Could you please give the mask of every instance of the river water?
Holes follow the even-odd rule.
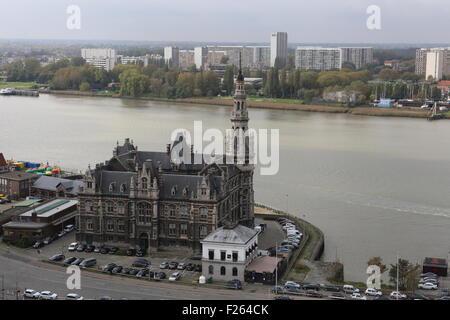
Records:
[[[250,128],[280,129],[280,171],[274,176],[255,175],[255,201],[283,209],[308,220],[322,229],[326,238],[325,260],[341,260],[345,266],[346,280],[364,281],[367,260],[373,256],[381,256],[386,263],[394,263],[396,254],[413,262],[421,262],[425,256],[447,257],[450,246],[450,122],[444,120],[432,122],[420,119],[364,117],[342,114],[311,113],[292,111],[250,109]],[[45,161],[70,169],[85,170],[88,166],[109,159],[117,140],[121,141],[129,136],[141,150],[164,150],[174,128],[192,129],[194,120],[203,120],[203,128],[230,129],[230,107],[199,105],[190,105],[122,99],[42,95],[38,98],[24,97],[0,97],[0,150],[6,157],[18,160]]]

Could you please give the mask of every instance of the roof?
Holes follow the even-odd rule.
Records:
[[[28,180],[33,179],[38,177],[39,176],[33,173],[29,173],[21,171],[9,171],[11,172],[1,173],[0,174],[0,178],[3,178],[11,180],[20,181]]]
[[[28,207],[34,205],[34,204],[39,202],[43,200],[40,199],[34,199],[30,200],[25,200],[14,204],[14,207]]]
[[[261,256],[263,257],[259,257],[254,260],[247,266],[246,270],[249,271],[253,271],[257,273],[263,273],[265,272],[272,273],[276,270],[277,266],[277,265],[282,259],[277,257],[267,256]]]
[[[7,163],[3,155],[3,153],[0,153],[0,166],[6,166],[7,164]]]
[[[34,182],[33,187],[34,188],[52,191],[57,191],[57,186],[61,185],[65,188],[68,193],[75,195],[77,195],[81,186],[83,185],[83,182],[79,180],[72,180],[45,176],[41,176]]]
[[[2,226],[4,227],[2,228],[14,228],[33,229],[37,229],[46,227],[48,224],[48,223],[28,222],[15,221],[11,221]]]
[[[25,217],[31,217],[35,213],[40,217],[49,217],[62,211],[78,204],[78,200],[58,199],[53,200],[29,210],[26,212],[21,214],[20,216]]]
[[[424,260],[423,264],[426,265],[442,266],[445,267],[448,265],[447,260],[442,258],[436,258],[426,257]]]
[[[96,179],[99,190],[102,194],[119,195],[127,195],[129,194],[131,179],[132,177],[136,177],[137,175],[136,173],[127,171],[113,171],[101,170],[96,172]],[[124,192],[121,192],[121,187],[123,184],[125,187]],[[112,189],[109,189],[111,185]]]
[[[226,244],[246,244],[257,235],[256,231],[247,227],[240,225],[238,225],[231,229],[223,227],[218,228],[202,240],[202,242],[210,242]]]

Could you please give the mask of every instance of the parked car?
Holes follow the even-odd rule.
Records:
[[[94,249],[94,253],[100,253],[101,251],[101,247],[97,247]]]
[[[324,288],[324,290],[332,292],[340,292],[340,288],[338,286],[330,285],[325,285]]]
[[[392,293],[391,291],[390,298],[393,299],[406,299],[407,297],[406,295],[401,293],[402,292],[397,291],[393,291]]]
[[[80,263],[79,266],[83,268],[89,268],[95,266],[97,264],[97,260],[94,258],[89,258],[85,260]]]
[[[112,247],[114,248],[111,248],[109,252],[110,254],[114,254],[118,252],[119,250],[120,249],[116,247]]]
[[[71,243],[68,248],[68,251],[75,251],[78,247],[79,244],[76,242],[72,243]]]
[[[63,254],[56,254],[49,258],[49,261],[57,262],[62,261],[66,258],[65,257]]]
[[[65,231],[68,233],[74,230],[75,228],[75,226],[71,224],[69,225],[68,225],[64,228],[64,232]]]
[[[343,293],[339,292],[335,292],[331,294],[330,297],[331,299],[335,299],[344,300],[346,299],[346,297]]]
[[[63,237],[67,232],[64,230],[63,230],[59,232],[58,235],[59,238]]]
[[[66,300],[84,300],[84,299],[81,295],[74,293],[70,293],[66,295]]]
[[[155,279],[160,280],[164,279],[166,278],[166,274],[163,272],[159,272],[155,275]]]
[[[26,289],[23,294],[23,295],[25,298],[34,299],[39,299],[40,293],[32,289]]]
[[[71,265],[75,265],[79,266],[84,260],[84,258],[78,258],[72,262]]]
[[[63,262],[63,264],[68,265],[72,264],[72,262],[73,262],[78,258],[74,257],[68,257],[70,258],[66,258]]]
[[[271,290],[272,293],[279,294],[283,294],[284,292],[284,291],[283,287],[279,286],[274,286]]]
[[[368,288],[365,290],[365,294],[371,296],[382,296],[383,294],[382,292],[374,288]]]
[[[437,299],[435,300],[450,300],[450,296],[443,296]]]
[[[115,267],[110,271],[115,274],[121,273],[121,272],[123,268],[122,266],[117,266]]]
[[[227,282],[225,286],[225,288],[239,290],[243,289],[242,288],[242,284],[240,280],[238,279],[234,279],[232,280]]]
[[[142,258],[139,258],[135,260],[132,265],[133,267],[142,268],[148,267],[150,264],[151,263],[147,260]]]
[[[78,252],[82,252],[86,250],[85,249],[88,247],[86,245],[82,244],[81,244],[77,247],[76,251]]]
[[[44,237],[43,244],[46,245],[47,245],[51,243],[52,242],[52,238],[50,237],[46,237],[45,239]]]
[[[127,249],[127,253],[126,251],[127,256],[134,256],[136,253],[136,249],[132,248]]]
[[[36,241],[32,247],[35,249],[38,249],[44,246],[44,243],[41,241]]]
[[[193,255],[195,256],[191,256],[190,259],[193,260],[202,260],[202,256],[200,255]]]
[[[286,288],[290,288],[301,289],[301,285],[295,282],[291,281],[287,281],[286,283],[285,281],[284,287]]]
[[[136,256],[139,257],[143,257],[145,255],[145,251],[141,249],[137,249],[136,252]]]
[[[85,250],[85,252],[90,253],[94,251],[95,250],[95,246],[91,245],[88,245]]]
[[[291,300],[293,299],[289,296],[285,295],[278,295],[274,297],[274,300]]]
[[[162,262],[159,267],[161,268],[159,269],[167,269],[169,267],[169,263],[167,262]]]
[[[142,277],[146,277],[148,272],[148,269],[141,269],[136,275],[136,277],[140,278]]]
[[[110,249],[106,247],[102,247],[100,251],[101,254],[108,254],[110,250]]]
[[[114,263],[110,263],[106,265],[105,265],[102,270],[102,272],[106,272],[104,273],[111,272],[117,265]]]
[[[428,283],[426,282],[432,283],[438,285],[439,283],[439,281],[437,279],[433,278],[423,278],[419,280],[419,283]]]
[[[134,276],[141,270],[136,269],[130,269],[129,274]]]
[[[201,264],[197,264],[194,269],[195,272],[202,272],[202,265]]]
[[[111,297],[107,296],[103,296],[99,297],[99,300],[113,300]]]
[[[321,298],[325,296],[316,290],[309,289],[311,290],[306,290],[306,296],[320,298]]]
[[[174,272],[176,273],[171,273],[173,274],[169,277],[169,281],[176,281],[180,279],[181,277],[181,273],[179,272]]]
[[[431,272],[426,272],[428,273],[423,273],[419,276],[422,278],[429,277],[438,278],[438,275]]]
[[[56,300],[58,296],[57,294],[50,291],[42,291],[40,294],[39,299],[44,300]]]
[[[361,300],[367,300],[367,297],[364,295],[359,294],[361,293],[354,292],[351,296],[352,299]]]
[[[131,270],[131,268],[128,268],[126,267],[122,269],[121,273],[124,274],[129,274],[129,273]]]
[[[435,290],[439,287],[437,285],[429,282],[425,283],[420,283],[418,286],[419,289],[430,290]]]
[[[193,271],[195,269],[195,265],[191,263],[189,263],[187,264],[185,269],[188,271]]]
[[[343,288],[344,293],[349,294],[358,293],[360,292],[359,289],[356,288],[352,285],[344,285]]]
[[[178,264],[178,262],[173,261],[169,263],[169,269],[170,269],[172,270],[177,268]]]
[[[178,270],[184,270],[186,268],[186,264],[184,263],[179,263],[177,267]]]
[[[302,285],[302,287],[304,290],[316,290],[316,291],[320,290],[320,286],[316,284],[306,284]]]

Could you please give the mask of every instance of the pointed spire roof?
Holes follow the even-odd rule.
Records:
[[[237,81],[244,81],[244,77],[242,73],[242,68],[241,55],[241,51],[239,54],[239,70],[237,78]]]

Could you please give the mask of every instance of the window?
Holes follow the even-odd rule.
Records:
[[[93,229],[93,224],[92,219],[88,219],[86,222],[86,230],[93,231],[94,227]]]
[[[121,233],[125,232],[125,226],[123,222],[120,222],[118,225],[118,232],[122,232]]]
[[[138,218],[138,222],[141,223],[150,223],[151,221],[151,206],[149,203],[145,202],[140,202],[142,203],[138,203],[137,208]]]
[[[148,187],[147,182],[148,181],[147,178],[142,178],[142,188],[143,190],[147,190]]]
[[[188,207],[185,205],[180,205],[180,212],[181,216],[187,216],[188,214]]]
[[[107,207],[107,212],[109,213],[113,213],[114,209],[114,203],[112,201],[108,201],[106,205]]]
[[[233,250],[232,257],[233,262],[237,262],[238,260],[238,252],[234,251]]]
[[[169,235],[173,236],[176,235],[176,224],[169,224]]]
[[[226,251],[221,251],[220,253],[221,261],[225,261],[226,259]]]
[[[115,189],[115,184],[113,181],[111,184],[110,182],[109,188],[109,192],[113,192]]]
[[[112,220],[108,220],[107,223],[107,231],[113,232],[114,230],[114,224]]]
[[[187,196],[188,194],[188,189],[186,186],[183,190],[183,196]]]
[[[172,186],[171,192],[172,196],[176,195],[177,189],[177,188],[175,185],[173,188]]]
[[[200,237],[203,238],[207,236],[208,231],[206,226],[200,226]]]
[[[207,210],[208,212],[207,208],[203,207],[201,208],[200,209],[200,218],[203,219],[207,219],[208,217]]]
[[[220,270],[221,275],[226,275],[226,269],[223,265]]]
[[[183,235],[187,235],[187,224],[184,223],[180,225],[180,234]]]
[[[118,202],[118,214],[123,215],[125,210],[124,209],[124,203],[122,202]]]
[[[208,268],[208,270],[209,274],[213,275],[214,273],[214,268],[211,264]]]
[[[87,188],[91,189],[93,185],[92,182],[87,182]]]
[[[232,272],[233,277],[234,276],[238,276],[238,269],[235,267],[233,267]]]
[[[123,193],[127,192],[126,191],[126,185],[125,184],[121,184],[120,188],[120,192]]]
[[[85,203],[85,208],[86,212],[90,212],[94,211],[93,208],[92,202],[89,200],[88,199]]]
[[[134,215],[134,203],[130,202],[128,205],[128,212],[129,216],[130,216]]]
[[[211,248],[208,252],[208,256],[209,260],[214,260],[214,250],[212,249]]]
[[[176,209],[175,205],[171,205],[173,206],[170,206],[169,212],[169,216],[171,217],[175,217],[176,215]]]

